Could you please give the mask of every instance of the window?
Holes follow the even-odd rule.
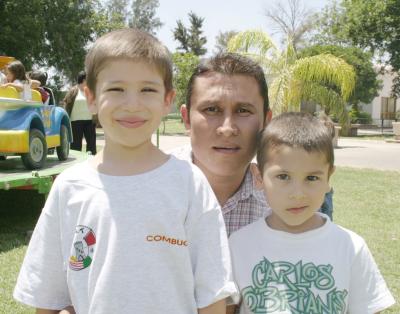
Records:
[[[384,120],[384,119],[389,120],[393,120],[397,117],[395,117],[396,113],[396,98],[390,97],[381,97],[381,119]]]

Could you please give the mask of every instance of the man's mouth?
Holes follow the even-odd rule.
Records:
[[[212,149],[220,153],[230,154],[238,152],[240,149],[240,147],[236,146],[213,146]]]

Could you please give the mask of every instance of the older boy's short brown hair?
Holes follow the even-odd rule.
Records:
[[[154,66],[160,73],[164,81],[166,92],[172,90],[172,58],[167,48],[153,36],[137,29],[128,28],[114,31],[104,35],[97,40],[91,48],[86,56],[85,65],[87,77],[86,79],[88,88],[95,94],[97,79],[98,75],[108,61],[118,59],[130,59],[136,61],[142,61]]]
[[[294,148],[300,148],[310,152],[319,152],[325,155],[327,163],[329,164],[329,170],[332,171],[334,164],[334,152],[332,142],[332,138],[329,130],[321,120],[307,113],[289,112],[280,115],[271,120],[267,127],[259,134],[257,153],[257,161],[261,174],[263,174],[264,166],[268,162],[269,154],[273,151],[278,149],[282,146],[286,146]]]

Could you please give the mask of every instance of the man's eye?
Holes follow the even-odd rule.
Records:
[[[204,112],[212,113],[216,113],[220,111],[219,110],[217,107],[206,107],[204,110]]]
[[[281,180],[288,180],[291,178],[286,174],[280,174],[276,176],[278,177],[277,178]]]
[[[319,180],[319,177],[317,176],[310,175],[312,176],[307,176],[307,180],[310,181],[315,181]]]
[[[244,108],[239,108],[238,111],[238,113],[243,114],[250,114],[251,113],[248,109]]]

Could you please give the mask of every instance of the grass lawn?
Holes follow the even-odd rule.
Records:
[[[400,213],[399,172],[365,170],[346,168],[338,168],[332,179],[332,184],[334,188],[334,218],[335,222],[356,232],[365,238],[387,283],[396,300],[400,301],[400,271],[399,267],[400,255],[400,226],[399,221]],[[0,313],[34,313],[31,309],[18,304],[12,298],[12,292],[26,248],[25,231],[33,228],[40,209],[43,204],[43,197],[32,191],[0,191],[1,206],[0,210]],[[400,305],[398,304],[384,313],[400,314]]]

